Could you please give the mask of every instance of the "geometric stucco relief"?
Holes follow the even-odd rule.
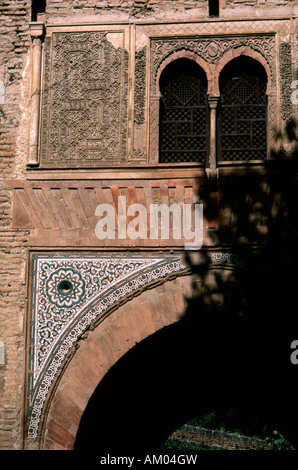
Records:
[[[151,86],[154,86],[156,72],[162,61],[172,53],[184,49],[194,52],[203,58],[207,62],[211,64],[217,63],[222,56],[230,50],[243,46],[248,47],[260,53],[266,60],[271,70],[272,77],[275,77],[275,36],[271,34],[259,35],[227,36],[223,36],[188,38],[155,38],[151,40],[151,61],[152,65],[151,74]]]
[[[122,254],[92,254],[57,255],[37,254],[33,255],[32,272],[31,310],[29,329],[29,365],[28,388],[28,438],[37,439],[45,403],[52,385],[67,356],[71,353],[82,334],[95,323],[99,322],[112,308],[131,296],[155,284],[185,273],[189,273],[189,268],[181,255],[167,254]],[[214,252],[209,255],[211,264],[234,264],[239,263],[235,254]]]
[[[90,166],[101,164],[114,164],[121,163],[121,159],[125,157],[126,120],[127,96],[127,53],[124,48],[124,37],[123,32],[104,31],[92,32],[70,32],[53,33],[52,38],[47,37],[45,41],[45,69],[42,111],[41,146],[41,164],[48,166]]]

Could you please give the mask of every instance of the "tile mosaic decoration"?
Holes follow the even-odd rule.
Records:
[[[67,255],[33,254],[32,288],[31,297],[31,310],[29,330],[29,365],[28,388],[28,438],[37,439],[46,398],[63,362],[82,334],[109,309],[129,295],[157,281],[165,279],[169,276],[181,274],[189,269],[183,260],[182,256],[170,254],[124,254],[99,254],[85,255],[79,254]],[[228,253],[214,253],[210,255],[210,264],[235,264],[235,257]]]

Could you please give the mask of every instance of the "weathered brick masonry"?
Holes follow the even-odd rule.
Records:
[[[22,420],[23,410],[24,376],[23,371],[25,366],[24,359],[24,321],[26,313],[26,279],[27,243],[28,233],[6,229],[0,231],[0,307],[1,339],[5,345],[5,364],[0,366],[1,407],[0,416],[1,427],[0,431],[1,449],[20,449],[22,445]]]
[[[22,449],[22,439],[24,379],[25,356],[24,358],[25,338],[24,334],[26,310],[27,232],[11,229],[12,209],[12,191],[5,188],[5,179],[15,177],[21,171],[24,175],[26,156],[26,135],[23,139],[21,127],[28,121],[28,103],[24,99],[26,83],[25,72],[28,66],[30,45],[29,24],[31,17],[31,1],[1,1],[0,8],[0,79],[4,86],[5,92],[0,105],[0,273],[0,338],[5,346],[5,364],[0,365],[0,449]]]

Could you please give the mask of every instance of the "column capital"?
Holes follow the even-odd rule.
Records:
[[[159,101],[162,96],[160,92],[159,94],[153,94],[150,96],[150,100],[153,101]]]
[[[208,168],[205,169],[206,173],[208,182],[209,183],[208,188],[210,192],[216,192],[218,189],[219,171],[218,167],[214,169]]]
[[[29,25],[30,34],[32,38],[39,38],[43,36],[45,32],[45,27],[43,22],[31,22]]]
[[[216,108],[220,97],[218,96],[208,96],[208,103],[211,109],[215,109]]]

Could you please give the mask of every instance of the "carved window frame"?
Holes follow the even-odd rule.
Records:
[[[267,160],[270,156],[270,149],[274,142],[274,136],[278,125],[276,73],[275,57],[276,43],[275,33],[269,34],[225,36],[217,37],[173,38],[151,38],[150,47],[151,45],[150,58],[151,67],[150,74],[149,110],[149,140],[148,159],[150,164],[165,165],[170,164],[159,164],[159,127],[160,99],[159,80],[164,69],[172,62],[180,58],[186,58],[194,61],[202,68],[206,75],[208,84],[207,90],[211,119],[216,119],[216,106],[220,96],[219,79],[221,72],[226,65],[234,59],[241,56],[247,56],[259,62],[263,67],[267,76],[267,86],[266,90],[267,100]],[[231,162],[223,162],[217,163],[211,154],[206,165],[208,170],[215,170],[218,166],[231,165]],[[242,161],[237,161],[238,166]],[[264,163],[262,161],[252,163]]]

